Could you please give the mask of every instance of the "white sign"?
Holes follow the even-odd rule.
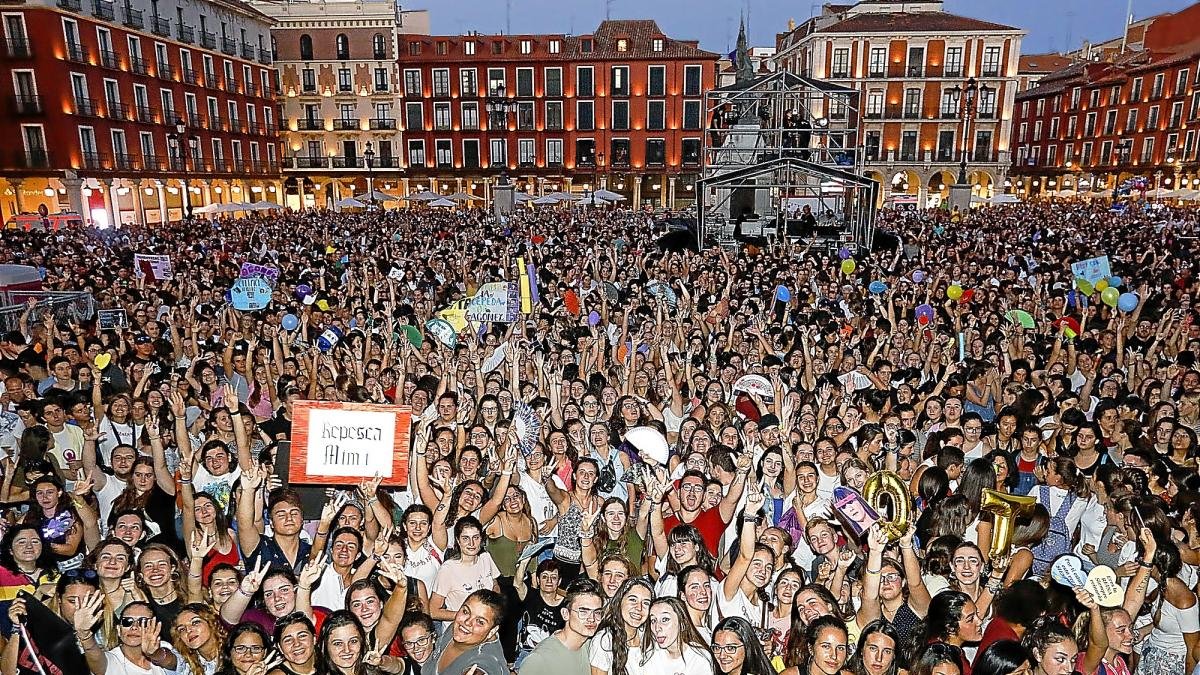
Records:
[[[134,254],[134,269],[136,278],[152,282],[165,280],[173,278],[173,267],[169,256],[165,255],[138,254]]]
[[[467,304],[466,316],[470,321],[481,322],[513,322],[519,317],[519,294],[516,284],[508,282],[493,282],[482,285],[477,292]]]
[[[368,478],[378,474],[386,479],[392,476],[396,418],[394,412],[311,408],[308,417],[308,452],[306,470],[309,476],[324,475]]]

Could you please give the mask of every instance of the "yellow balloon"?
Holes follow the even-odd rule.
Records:
[[[961,286],[957,284],[952,284],[954,285],[949,286],[946,292],[948,298],[955,301],[959,300],[963,294],[963,290]]]
[[[1109,283],[1107,279],[1101,279],[1094,283],[1093,287],[1095,291],[1102,292],[1109,287]]]
[[[994,560],[999,557],[1006,557],[1011,551],[1013,530],[1016,517],[1032,509],[1036,502],[1036,498],[1029,496],[1020,496],[985,488],[982,493],[981,510],[993,514],[992,538],[990,548],[990,557]]]
[[[856,264],[855,260],[851,259],[847,259],[841,262],[841,270],[844,274],[848,275],[853,273],[856,268]]]
[[[907,531],[911,522],[911,499],[904,481],[897,473],[889,471],[878,471],[867,478],[862,491],[863,498],[881,515],[880,526],[890,542],[898,541]],[[885,508],[885,499],[890,502],[892,519],[882,518],[889,510]]]

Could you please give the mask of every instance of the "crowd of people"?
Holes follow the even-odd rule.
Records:
[[[664,225],[633,210],[523,211],[499,221],[486,211],[311,212],[116,230],[5,231],[0,260],[39,268],[46,289],[90,292],[107,320],[73,321],[32,302],[0,341],[0,674],[507,675],[683,674],[688,675],[1175,675],[1200,671],[1200,474],[1200,325],[1198,211],[1126,209],[1079,202],[1019,204],[957,212],[881,212],[879,225],[900,237],[900,248],[872,252],[849,244],[782,239],[754,249],[661,246]],[[408,406],[412,421],[407,487],[381,486],[380,476],[325,489],[287,483],[294,406],[304,399]],[[427,322],[486,283],[520,279],[519,257],[534,279],[531,306],[516,322],[469,324],[455,336],[425,330]],[[247,262],[278,271],[269,307],[235,310],[227,293]],[[898,478],[900,502],[873,501],[881,520],[862,529],[842,509],[879,471]],[[1136,296],[1135,308],[1075,279],[1070,263],[1107,255],[1113,287]],[[1117,579],[1114,603],[1054,572],[1063,558],[1076,558],[1078,574],[1110,567]],[[1006,523],[991,505],[998,493],[1035,502]],[[633,429],[665,440],[666,462],[632,440]],[[135,255],[169,256],[170,272],[135,267]]]

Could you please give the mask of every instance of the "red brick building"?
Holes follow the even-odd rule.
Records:
[[[8,104],[7,114],[0,117],[0,135],[10,140],[0,152],[0,176],[6,183],[1,204],[4,218],[45,205],[53,212],[63,209],[77,210],[98,223],[153,222],[179,218],[187,205],[194,207],[215,202],[276,201],[281,193],[275,77],[271,62],[270,19],[239,0],[203,0],[189,4],[174,0],[32,0],[5,3],[1,11],[5,45],[0,55],[0,94]],[[181,140],[176,132],[177,120],[187,127]]]
[[[581,192],[602,187],[623,194],[634,204],[681,206],[692,201],[700,162],[704,121],[702,92],[713,86],[718,55],[699,49],[697,42],[669,38],[650,20],[604,20],[594,33],[581,35],[519,35],[403,36],[399,48],[401,83],[399,108],[405,193],[423,188],[446,194],[457,190],[488,197],[491,183],[503,171],[516,181],[518,188],[534,195],[556,190]]]
[[[1200,187],[1197,131],[1200,126],[1200,44],[1195,28],[1200,24],[1200,2],[1176,13],[1156,16],[1139,36],[1139,49],[1116,54],[1111,61],[1081,62],[1042,78],[1037,86],[1018,95],[1013,129],[1014,149],[1013,181],[1020,194],[1040,194],[1078,188],[1111,189],[1129,177],[1143,176],[1154,186],[1168,189]]]

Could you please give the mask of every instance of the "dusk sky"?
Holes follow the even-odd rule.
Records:
[[[773,46],[775,33],[784,31],[789,17],[800,22],[819,10],[820,2],[773,0],[608,0],[510,0],[512,32],[537,33],[582,33],[592,31],[604,17],[607,4],[613,18],[654,18],[669,36],[699,40],[703,48],[722,53],[732,49],[737,32],[739,13],[749,8],[749,35],[752,46]],[[1022,51],[1027,54],[1078,47],[1084,39],[1096,41],[1119,35],[1128,0],[1007,0],[1003,3],[978,0],[945,0],[946,11],[1024,28],[1028,32]],[[427,0],[402,4],[409,9],[429,9],[434,33],[455,34],[473,30],[485,33],[503,32],[506,24],[506,1],[502,0]],[[1189,0],[1134,0],[1134,15],[1138,18],[1169,11],[1177,11],[1194,3]]]

